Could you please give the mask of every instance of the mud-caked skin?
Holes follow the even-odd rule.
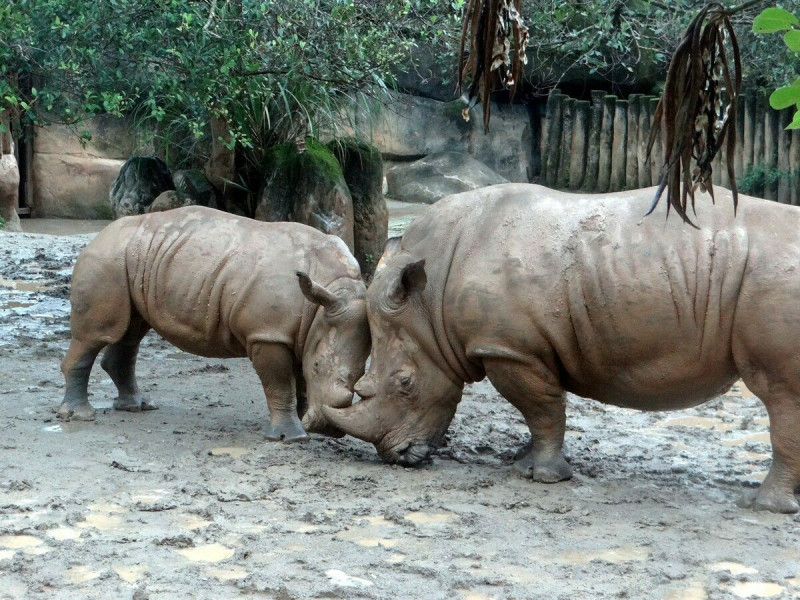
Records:
[[[88,378],[97,353],[106,348],[101,364],[114,381],[119,395],[114,404],[116,410],[139,411],[155,409],[155,404],[140,391],[135,378],[135,364],[140,341],[150,328],[183,351],[207,357],[249,357],[261,381],[271,414],[267,439],[293,441],[307,439],[307,431],[342,435],[328,424],[320,410],[322,404],[343,408],[352,402],[354,382],[363,374],[370,343],[365,304],[365,289],[357,263],[341,240],[297,223],[265,223],[202,207],[188,207],[160,213],[123,218],[106,227],[80,254],[73,272],[71,296],[71,344],[61,367],[66,379],[66,394],[57,414],[64,419],[93,420],[96,414],[87,397]]]
[[[800,482],[800,293],[800,209],[741,195],[735,217],[729,192],[717,187],[715,206],[705,197],[698,200],[698,230],[684,224],[675,214],[665,221],[665,201],[653,216],[645,217],[654,189],[591,196],[557,192],[535,185],[507,184],[445,198],[412,223],[402,240],[388,245],[367,296],[373,346],[370,370],[355,386],[365,400],[345,409],[322,408],[332,422],[344,431],[375,444],[380,454],[389,461],[412,465],[426,458],[449,426],[465,384],[488,377],[499,392],[523,413],[532,440],[514,469],[539,482],[557,482],[572,474],[563,454],[566,391],[606,403],[643,410],[671,410],[695,406],[724,392],[739,377],[764,402],[770,417],[773,464],[760,488],[743,499],[743,505],[776,512],[796,512],[800,508],[794,493]]]

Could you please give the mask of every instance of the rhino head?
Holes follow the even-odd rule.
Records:
[[[398,252],[384,258],[367,293],[367,310],[372,340],[372,356],[368,373],[357,382],[355,390],[363,400],[347,408],[334,408],[329,405],[322,409],[328,420],[344,432],[374,444],[384,461],[410,466],[425,460],[444,435],[453,417],[464,386],[443,364],[430,314],[423,297],[427,282],[424,260],[416,260],[406,253]]]
[[[301,290],[309,301],[319,306],[314,316],[305,341],[302,362],[302,371],[306,386],[308,407],[302,417],[302,424],[306,431],[341,437],[343,433],[333,428],[321,410],[322,406],[345,407],[352,405],[354,385],[363,374],[370,351],[370,336],[366,312],[365,287],[360,279],[341,278],[327,288],[315,282],[304,272],[296,272]]]

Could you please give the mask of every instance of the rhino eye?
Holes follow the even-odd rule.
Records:
[[[410,377],[408,376],[404,376],[400,378],[400,383],[403,387],[407,387],[406,388],[410,386],[412,382]]]

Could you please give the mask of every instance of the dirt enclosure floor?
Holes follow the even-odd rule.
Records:
[[[569,397],[567,451],[576,474],[571,481],[553,485],[536,484],[513,475],[509,464],[528,437],[521,416],[486,383],[469,386],[443,447],[428,465],[414,470],[381,464],[372,446],[353,439],[315,438],[297,446],[264,441],[268,411],[256,376],[246,361],[206,359],[181,352],[149,333],[143,344],[138,371],[141,385],[162,408],[138,415],[110,410],[115,390],[98,363],[89,386],[98,415],[94,423],[59,423],[54,414],[64,390],[59,364],[68,344],[68,286],[73,260],[92,235],[0,234],[0,599],[43,598],[175,599],[264,598],[285,600],[310,598],[555,599],[634,598],[688,600],[732,598],[800,598],[800,517],[749,512],[736,507],[736,497],[762,479],[771,460],[765,408],[742,386],[697,409],[671,413],[639,413]]]

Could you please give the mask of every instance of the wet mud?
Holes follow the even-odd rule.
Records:
[[[161,408],[139,414],[113,412],[114,385],[97,364],[92,374],[89,399],[99,411],[95,423],[62,423],[54,417],[64,389],[58,365],[68,344],[68,282],[74,258],[92,236],[0,235],[0,599],[35,598],[375,598],[496,599],[655,598],[675,600],[800,597],[800,517],[756,513],[736,507],[736,497],[762,480],[770,464],[767,412],[743,385],[697,409],[666,413],[640,413],[569,397],[566,451],[576,474],[571,481],[553,485],[532,483],[513,474],[509,464],[528,438],[521,416],[486,383],[469,386],[443,446],[429,464],[415,470],[381,464],[372,446],[351,438],[329,439],[317,436],[297,446],[264,441],[269,416],[256,375],[247,361],[206,359],[181,352],[150,333],[143,343],[138,370],[141,385]]]

